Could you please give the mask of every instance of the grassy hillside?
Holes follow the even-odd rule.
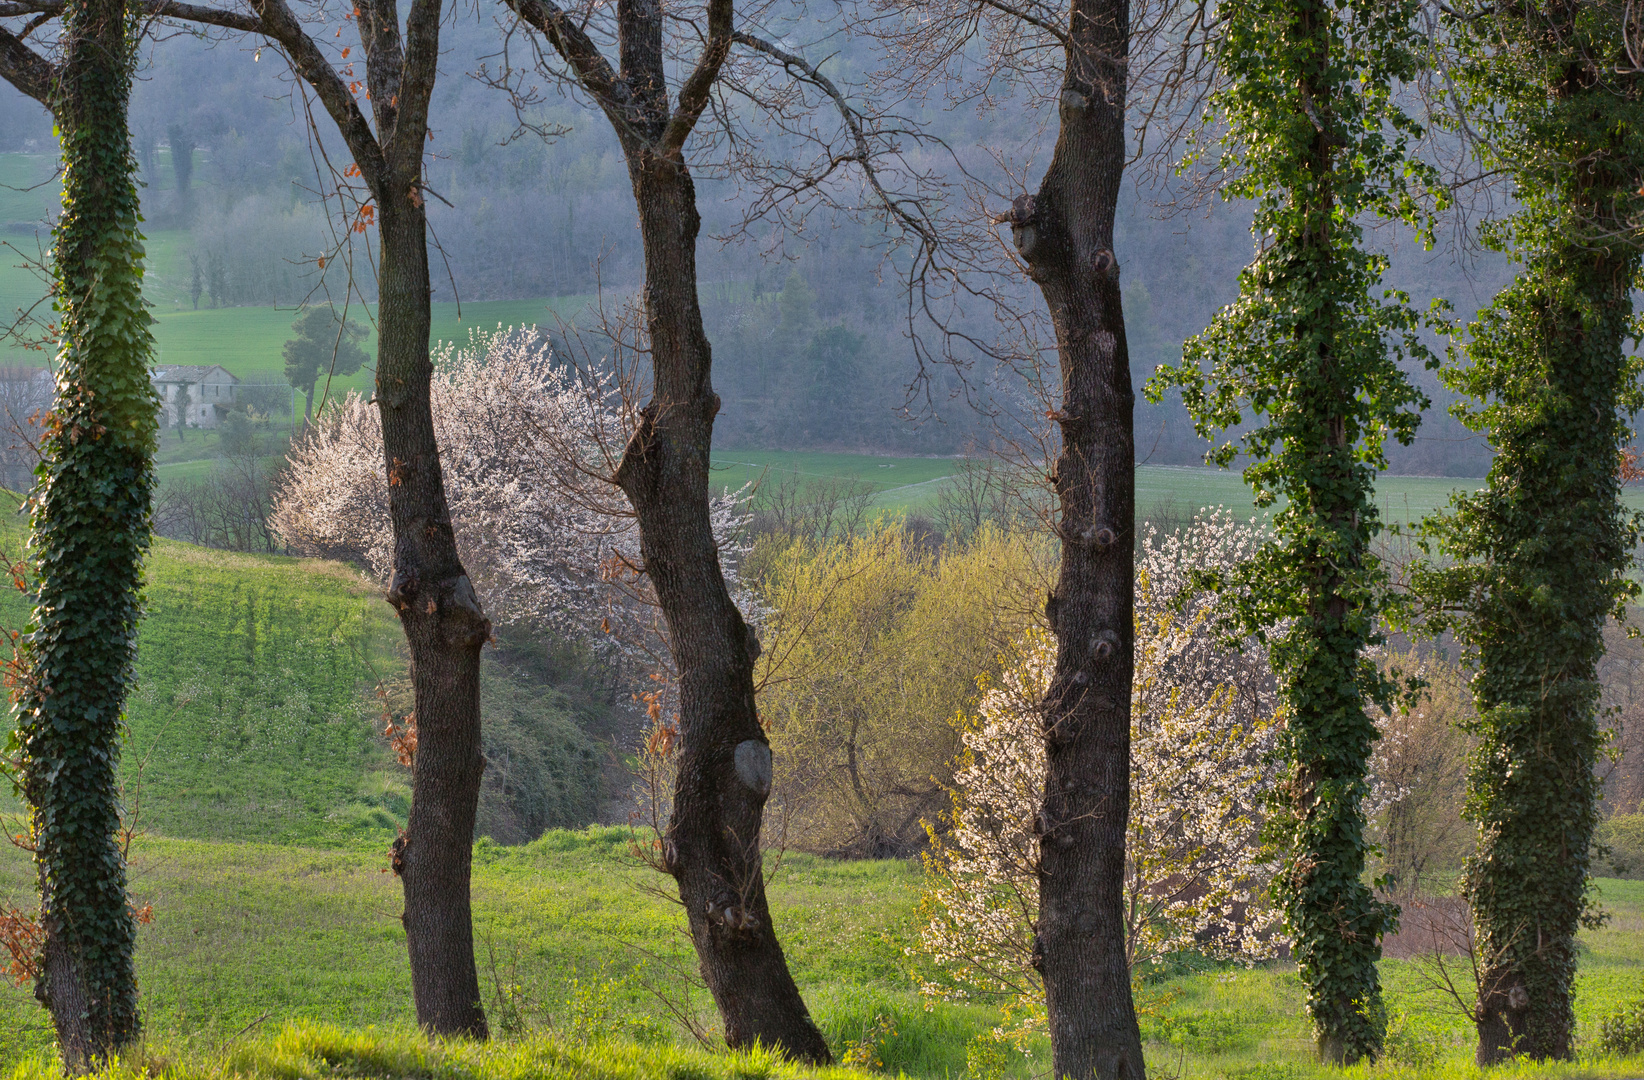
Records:
[[[329,850],[148,838],[133,858],[138,901],[154,904],[155,920],[141,930],[138,953],[147,1029],[157,1041],[204,1051],[251,1027],[261,1036],[297,1020],[388,1030],[362,1038],[404,1048],[412,1018],[397,882],[386,869],[384,844]],[[549,833],[524,848],[475,847],[476,942],[492,1024],[574,1042],[596,1038],[655,1046],[684,1040],[656,995],[685,1000],[679,973],[695,967],[677,906],[650,890],[660,879],[633,860],[626,828]],[[916,949],[921,870],[909,862],[832,862],[790,855],[770,887],[773,910],[792,968],[835,1051],[881,1062],[884,1072],[936,1079],[967,1074],[967,1053],[998,1019],[991,1006],[921,1002],[913,980],[926,964]],[[1232,1080],[1296,1080],[1339,1073],[1312,1067],[1298,981],[1291,970],[1272,964],[1252,970],[1215,967],[1149,979],[1143,1025],[1152,1072]],[[1592,1040],[1598,1018],[1644,988],[1644,884],[1604,880],[1599,887],[1611,926],[1585,933],[1577,1007],[1583,1040]],[[1470,1072],[1470,1024],[1421,987],[1410,962],[1383,962],[1398,1039],[1395,1068],[1430,1059],[1454,1075]],[[46,1049],[44,1018],[26,990],[0,987],[0,1066]],[[24,853],[0,846],[0,897],[27,903],[32,881]],[[1030,1058],[1009,1054],[1005,1071],[1023,1079],[1041,1072],[1046,1048],[1041,1042]],[[1637,1076],[1639,1065],[1589,1064],[1583,1076]],[[691,1008],[711,1023],[711,1007],[699,990]]]
[[[129,800],[141,802],[141,826],[170,835],[333,843],[390,830],[403,816],[408,793],[374,733],[373,686],[403,671],[397,624],[375,588],[347,567],[319,561],[237,555],[157,540],[147,564],[147,615],[140,632],[136,692],[129,704],[130,733],[123,761]],[[15,495],[0,495],[0,541],[9,553],[20,553],[24,537]],[[19,630],[28,620],[26,599],[10,587],[0,594],[0,626]]]

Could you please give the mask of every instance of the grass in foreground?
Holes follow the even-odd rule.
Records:
[[[399,887],[381,842],[329,849],[146,838],[133,855],[134,896],[154,906],[155,920],[140,931],[138,958],[150,1053],[182,1070],[172,1075],[319,1076],[327,1072],[280,1064],[279,1039],[362,1040],[392,1062],[419,1054],[436,1063],[408,1072],[371,1073],[358,1056],[330,1071],[363,1076],[466,1076],[472,1068],[500,1078],[565,1053],[569,1075],[626,1076],[619,1061],[696,1062],[692,1080],[737,1076],[737,1058],[693,1058],[664,1000],[713,1027],[712,1004],[681,977],[696,967],[678,908],[653,889],[664,881],[632,859],[628,829],[553,832],[522,848],[475,845],[474,906],[482,993],[495,1031],[530,1037],[512,1048],[433,1047],[414,1036]],[[1038,1077],[1049,1065],[1043,1038],[1027,1054],[987,1052],[998,1013],[990,1004],[927,1002],[914,988],[925,962],[916,950],[921,871],[907,862],[841,862],[790,854],[770,888],[774,917],[796,978],[837,1056],[882,1072],[925,1078]],[[1309,1080],[1342,1074],[1313,1066],[1299,980],[1281,965],[1252,969],[1203,966],[1151,982],[1144,997],[1143,1033],[1153,1075],[1233,1080]],[[1355,1075],[1473,1077],[1471,1031],[1463,1016],[1423,989],[1414,964],[1388,961],[1382,965],[1394,1030],[1387,1062]],[[1581,1046],[1591,1051],[1599,1018],[1644,991],[1644,882],[1602,881],[1610,926],[1584,935],[1578,1002]],[[48,1022],[27,989],[0,986],[0,1071],[50,1054]],[[1580,1065],[1490,1072],[1491,1078],[1644,1076],[1644,1062],[1584,1058]],[[24,853],[0,845],[0,898],[25,907],[32,900],[32,869]],[[609,1072],[582,1055],[581,1042],[611,1040]]]

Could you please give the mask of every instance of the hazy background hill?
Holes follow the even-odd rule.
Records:
[[[294,314],[285,310],[325,291],[341,297],[341,277],[322,281],[312,258],[331,247],[339,224],[326,221],[305,121],[289,98],[285,65],[270,49],[176,37],[151,50],[135,93],[132,115],[151,253],[150,290],[166,362],[221,363],[243,378],[279,382],[279,349]],[[989,437],[989,427],[966,402],[952,373],[936,374],[933,417],[912,423],[896,416],[916,371],[895,270],[883,264],[872,229],[851,221],[824,223],[810,243],[785,245],[786,258],[763,257],[760,243],[719,244],[710,238],[732,230],[748,195],[708,174],[699,180],[705,224],[701,258],[705,312],[716,353],[715,383],[726,402],[715,429],[718,447],[951,455]],[[469,76],[496,51],[497,31],[488,21],[460,20],[445,30],[446,71],[435,102],[430,185],[445,201],[432,203],[438,300],[463,300],[462,325],[453,306],[441,309],[437,337],[459,337],[465,327],[573,318],[600,287],[611,299],[632,293],[641,272],[630,186],[605,121],[566,99],[535,111],[532,120],[565,130],[553,143],[514,135],[517,120],[504,96]],[[1163,220],[1148,191],[1132,187],[1121,216],[1119,241],[1133,372],[1138,386],[1234,294],[1238,270],[1252,254],[1246,207],[1218,204]],[[0,89],[0,223],[8,242],[27,253],[53,202],[54,141],[45,111],[6,86]],[[1506,279],[1500,262],[1465,263],[1449,248],[1431,252],[1387,238],[1395,266],[1390,283],[1408,290],[1417,304],[1442,296],[1468,316]],[[1416,446],[1392,449],[1392,472],[1477,477],[1487,469],[1487,450],[1443,413],[1449,399],[1430,372],[1418,373],[1435,402]],[[1204,450],[1175,400],[1152,406],[1137,397],[1138,454],[1157,464],[1195,464]],[[1001,130],[969,111],[930,104],[921,119],[956,147],[973,147]],[[0,296],[8,312],[40,296],[39,281],[14,269],[19,253],[8,249]],[[833,43],[829,74],[851,83],[873,62],[863,46]],[[1021,389],[979,366],[969,373],[983,406]],[[354,269],[369,299],[371,270],[363,252]],[[987,333],[989,313],[972,310],[965,328]],[[333,389],[367,383],[368,373]]]

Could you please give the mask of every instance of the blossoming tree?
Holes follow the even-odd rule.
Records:
[[[638,658],[667,656],[654,636],[661,632],[642,577],[637,528],[625,497],[602,479],[628,436],[610,384],[556,359],[544,334],[524,328],[474,334],[464,349],[448,344],[434,354],[433,415],[460,556],[498,626],[516,625],[597,641]],[[394,538],[388,512],[388,487],[395,479],[385,473],[378,411],[354,393],[323,413],[291,450],[289,467],[277,496],[271,525],[284,542],[300,552],[356,562],[386,581],[394,568]],[[712,505],[714,532],[733,568],[747,500],[743,493],[724,493]]]
[[[1276,914],[1264,900],[1272,869],[1259,838],[1261,804],[1273,780],[1274,698],[1264,649],[1252,639],[1230,648],[1221,599],[1194,586],[1194,570],[1229,567],[1249,557],[1259,542],[1258,529],[1217,512],[1200,518],[1192,528],[1164,537],[1148,529],[1139,537],[1130,809],[1124,885],[1127,959],[1132,969],[1188,947],[1247,961],[1271,955]],[[1037,866],[1045,767],[1038,712],[1055,663],[1055,643],[1035,630],[997,683],[985,684],[976,718],[959,717],[965,750],[956,773],[948,821],[930,827],[932,847],[926,863],[933,880],[921,943],[947,976],[923,987],[930,994],[962,997],[977,993],[1014,999],[1031,1022],[1043,1000],[1033,929],[1039,914]]]

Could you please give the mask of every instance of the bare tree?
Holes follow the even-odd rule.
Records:
[[[696,252],[701,220],[684,147],[705,113],[733,45],[733,0],[708,0],[705,9],[676,11],[652,0],[624,0],[612,10],[596,4],[570,11],[549,0],[508,0],[512,12],[541,38],[530,37],[535,69],[590,96],[612,125],[629,169],[645,257],[644,335],[650,358],[650,399],[637,414],[636,427],[611,478],[632,503],[640,530],[642,563],[663,614],[679,688],[681,751],[661,864],[676,879],[706,982],[724,1019],[727,1041],[736,1048],[760,1042],[801,1060],[826,1063],[832,1058],[787,968],[766,901],[760,843],[764,805],[771,791],[772,755],[755,706],[753,669],[760,645],[728,591],[710,519],[709,448],[720,401],[711,384],[711,354],[698,302]],[[530,97],[504,53],[503,71],[493,79],[522,103]],[[700,46],[694,57],[676,55],[670,21]],[[671,97],[667,69],[676,61],[684,74]],[[598,39],[615,41],[616,63],[606,57]]]
[[[318,1],[298,12],[284,0],[249,0],[247,9],[228,10],[160,0],[140,0],[132,8],[154,19],[187,21],[255,35],[286,56],[305,110],[316,99],[340,131],[354,162],[345,174],[360,178],[353,188],[342,170],[332,169],[338,196],[350,207],[348,227],[338,247],[346,255],[347,235],[377,227],[378,341],[376,400],[382,416],[384,460],[395,539],[394,572],[386,597],[399,614],[410,648],[419,737],[409,826],[393,846],[393,869],[402,878],[413,990],[420,1025],[442,1034],[487,1035],[474,958],[469,891],[472,837],[482,773],[479,698],[480,652],[492,629],[457,553],[430,410],[430,279],[423,165],[429,134],[429,104],[437,76],[441,0],[413,0],[403,20],[397,0],[363,0],[355,10],[365,78],[355,79],[342,35],[309,31],[332,13]],[[0,16],[28,19],[18,32],[0,30],[0,72],[27,92],[49,83],[50,61],[29,50],[24,40],[65,9],[61,0],[3,0]],[[318,155],[325,154],[314,116],[308,113]],[[369,114],[356,98],[363,90]]]
[[[1133,401],[1113,231],[1122,175],[1127,162],[1126,107],[1133,30],[1129,0],[1005,3],[998,0],[935,0],[916,9],[891,39],[902,59],[890,81],[908,88],[960,79],[977,94],[994,93],[992,81],[1019,74],[1038,101],[1054,101],[1059,123],[1054,152],[1035,192],[1019,194],[995,221],[1009,224],[1021,271],[1036,285],[1048,309],[1059,367],[1059,396],[1046,409],[1060,433],[1051,477],[1057,500],[1053,526],[1062,543],[1060,576],[1045,605],[1059,647],[1042,714],[1046,765],[1038,842],[1041,907],[1034,929],[1033,962],[1044,978],[1055,1075],[1116,1080],[1146,1075],[1125,952],[1124,894],[1125,832],[1130,799],[1129,756],[1134,608],[1134,476]],[[987,43],[992,61],[981,76],[961,74],[978,37]],[[1016,305],[1003,313],[1025,324]]]

